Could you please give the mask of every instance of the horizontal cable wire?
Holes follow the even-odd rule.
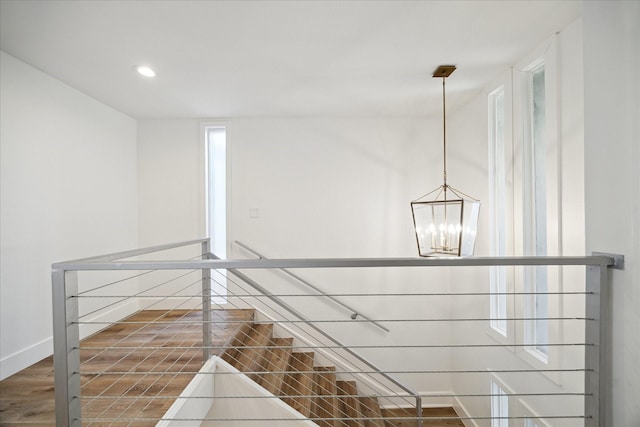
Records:
[[[153,270],[148,270],[138,274],[129,276],[124,278],[103,284],[91,289],[86,290],[81,292],[78,292],[75,297],[80,298],[81,296],[89,298],[96,297],[94,296],[84,296],[84,294],[98,290],[103,288],[130,280],[136,278],[156,272],[161,271],[166,271],[164,270],[159,270],[155,269]],[[199,255],[188,259],[185,261],[190,261],[201,258],[204,254]],[[127,298],[132,296],[126,296]]]
[[[327,395],[310,394],[312,395],[303,394],[301,395],[291,395],[283,396],[269,395],[251,396],[247,395],[215,396],[191,396],[175,395],[153,396],[104,396],[100,395],[96,396],[81,396],[80,399],[103,400],[134,400],[141,399],[145,400],[164,399],[192,399],[196,400],[205,399],[258,399],[262,400],[267,399],[281,399],[282,397],[297,398],[318,398],[327,397]],[[468,393],[464,394],[450,394],[452,393],[428,394],[422,395],[422,397],[496,397],[500,396],[537,397],[554,396],[558,397],[567,396],[575,396],[579,397],[590,396],[590,394],[574,392],[559,392],[557,393],[514,393],[502,394],[480,393],[474,394]],[[376,394],[375,397],[382,397],[393,398],[402,397],[394,394]],[[334,396],[355,398],[364,396],[360,394],[353,395],[344,394]],[[414,397],[410,395],[405,395],[404,397]]]
[[[545,320],[558,321],[588,321],[597,319],[584,317],[508,317],[506,318],[444,318],[422,319],[378,319],[379,322],[393,323],[404,322],[412,323],[425,322],[446,322],[450,321],[455,322],[497,321],[501,320],[508,321],[541,321]],[[274,320],[262,321],[256,321],[255,324],[264,323],[274,324],[317,323],[369,323],[370,321],[362,319],[319,319],[310,321],[298,320],[286,320],[280,321]],[[125,321],[115,322],[93,321],[85,321],[81,322],[72,322],[72,324],[128,324],[145,323],[143,322],[131,322]],[[211,324],[222,323],[235,323],[232,321],[210,321]],[[169,298],[195,298],[199,296],[184,296],[166,297]],[[202,321],[187,321],[181,323],[190,324],[197,324]]]
[[[284,421],[298,422],[306,420],[348,421],[349,420],[374,420],[379,419],[416,421],[418,417],[403,417],[376,418],[372,417],[339,417],[327,418],[313,417],[291,418],[266,418],[262,417],[250,418],[214,418],[210,417],[202,418],[151,418],[147,417],[131,418],[83,418],[83,421],[90,422],[103,422],[108,421],[131,422],[181,421],[229,421],[246,422],[253,421],[286,422]],[[494,419],[515,420],[524,420],[532,417],[530,416],[517,416],[497,417],[483,416],[473,417],[469,416],[459,417],[429,416],[424,416],[420,419],[427,420],[439,420],[443,421],[468,420],[490,420]],[[588,419],[589,417],[582,415],[548,415],[544,416],[536,415],[535,419]]]
[[[404,348],[408,349],[417,348],[480,348],[511,347],[531,347],[536,344],[447,344],[403,345],[353,345],[348,347],[354,349],[385,349]],[[86,347],[72,347],[73,349],[88,350],[106,350],[129,349],[139,349],[140,347],[120,346],[88,346]],[[195,346],[191,347],[169,346],[145,346],[144,349],[172,349],[195,348],[201,349],[205,348],[218,349],[223,348],[223,346]],[[341,346],[334,346],[322,345],[318,346],[306,345],[295,345],[294,349],[345,349]],[[583,343],[545,343],[544,346],[555,347],[592,346],[595,344]],[[262,346],[254,348],[266,348],[269,346]],[[241,346],[231,348],[242,348]]]
[[[150,270],[134,275],[130,276],[98,286],[97,287],[80,292],[78,292],[75,298],[95,298],[100,296],[84,295],[86,294],[103,288],[130,280],[146,275],[147,275],[160,270]],[[129,298],[132,296],[123,296]],[[121,296],[116,296],[119,297]]]
[[[391,374],[427,374],[452,373],[456,374],[463,373],[483,373],[487,374],[496,373],[528,373],[551,372],[593,372],[593,369],[583,369],[578,368],[574,369],[505,369],[489,370],[485,369],[479,370],[385,370],[384,373]],[[125,374],[129,375],[141,375],[188,374],[215,375],[244,375],[273,374],[282,374],[290,371],[271,371],[250,371],[228,372],[184,371],[146,371],[142,372],[114,371],[105,372],[101,371],[83,371],[82,375],[121,375]],[[337,374],[353,374],[353,371],[344,371],[336,370],[330,372]],[[358,371],[359,374],[379,374],[379,371]],[[295,371],[298,373],[306,373],[313,374],[317,372],[313,370],[307,371]]]
[[[429,297],[436,296],[490,296],[505,295],[509,296],[514,295],[594,295],[594,292],[481,292],[472,292],[468,293],[406,293],[402,294],[396,293],[370,293],[364,294],[360,293],[338,294],[323,294],[327,296],[342,297],[416,297],[425,296]],[[278,294],[277,297],[295,297],[316,298],[324,295],[312,294]],[[262,294],[236,294],[237,297],[264,298],[270,298],[270,296]],[[94,295],[87,296],[78,294],[77,298],[92,298],[109,297],[106,295]],[[132,297],[126,295],[122,297]],[[155,272],[160,270],[151,270]]]
[[[90,315],[103,310],[110,307],[118,304],[131,298],[137,297],[144,293],[148,292],[151,290],[167,284],[186,276],[198,270],[192,270],[187,272],[176,277],[172,278],[154,286],[154,287],[141,291],[131,296],[125,297],[115,302],[106,305],[100,308],[84,314],[78,316],[78,319],[83,318]],[[182,289],[188,289],[188,286]],[[74,298],[73,296],[69,298]]]

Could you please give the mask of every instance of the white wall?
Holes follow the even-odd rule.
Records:
[[[402,256],[415,254],[408,201],[436,186],[439,180],[425,178],[419,160],[427,162],[429,131],[425,121],[405,119],[243,119],[234,121],[230,138],[232,146],[232,211],[234,239],[269,251],[266,255],[284,257],[288,256],[309,257]],[[260,218],[249,218],[250,208],[259,208]],[[419,172],[420,178],[412,180]]]
[[[409,203],[441,183],[441,123],[439,119],[408,118],[237,118],[227,123],[231,169],[228,241],[239,240],[272,258],[300,257],[390,257],[415,256],[416,251]],[[204,149],[198,120],[144,120],[139,123],[140,245],[192,238],[204,234]],[[367,270],[330,272],[302,271],[297,273],[331,293],[366,292],[396,292],[446,291],[448,284],[445,271],[432,271],[425,275],[414,269],[396,269],[384,272]],[[436,324],[391,325],[392,334],[382,334],[370,325],[324,325],[344,343],[404,343],[448,340],[447,330]],[[371,318],[392,318],[422,317],[426,308],[430,316],[447,316],[449,302],[436,298],[426,301],[417,298],[382,302],[360,297],[349,297],[344,301]],[[429,359],[432,369],[448,368],[448,353],[429,357],[416,352],[400,359],[395,355],[363,351],[371,359],[390,369],[415,369]],[[349,312],[314,297],[296,306],[312,319],[332,318],[348,319]],[[272,274],[259,275],[261,283],[283,293],[302,292],[300,287]],[[445,391],[450,389],[447,377],[414,384],[421,391]],[[235,246],[230,245],[229,257],[248,257]],[[259,209],[259,218],[250,218],[249,209]]]
[[[204,170],[204,148],[198,120],[143,120],[138,122],[138,182],[139,238],[141,247],[204,237],[205,231],[205,210],[204,199],[205,191]]]
[[[262,249],[270,249],[269,256],[413,256],[415,243],[411,231],[409,201],[440,183],[440,165],[430,169],[431,162],[439,162],[439,122],[420,119],[343,119],[247,118],[228,122],[231,169],[229,220],[230,241],[237,239]],[[139,124],[139,201],[141,246],[204,236],[204,148],[199,120],[141,120]],[[259,208],[260,218],[249,218],[250,208]],[[348,237],[355,228],[364,240]]]
[[[556,189],[558,196],[559,228],[558,249],[550,249],[554,255],[584,255],[584,185],[583,158],[582,33],[582,20],[577,20],[541,46],[537,51],[543,53],[555,42],[557,66],[557,86],[558,160],[559,176]],[[489,198],[487,125],[488,121],[488,109],[487,94],[496,88],[492,85],[452,115],[450,137],[452,162],[450,177],[465,184],[462,189],[485,202],[482,208],[480,230],[475,255],[489,255]],[[515,374],[455,374],[452,379],[455,392],[485,394],[489,392],[489,381],[496,378],[507,391],[518,393],[543,392],[556,392],[581,389],[582,379],[579,374],[549,375]],[[544,368],[519,348],[476,349],[453,351],[453,368],[458,370],[469,369],[521,369]],[[522,343],[523,322],[516,322],[509,330],[509,339],[503,340],[489,330],[488,321],[459,323],[453,326],[453,340],[458,343],[497,344]],[[559,403],[561,398],[539,399],[528,397],[512,397],[510,401],[510,416],[523,416],[524,405],[542,416],[582,412],[582,399],[570,397]],[[489,292],[489,270],[484,268],[453,270],[451,274],[451,288],[453,292]],[[488,318],[490,312],[488,298],[481,300],[475,297],[457,297],[452,303],[452,317]],[[580,348],[568,348],[554,355],[553,368],[576,368],[583,364],[583,354]],[[584,287],[584,269],[571,267],[563,270],[559,286],[566,291],[582,291]],[[550,323],[551,336],[579,342],[583,325],[577,322]],[[489,398],[461,398],[458,403],[473,416],[490,416]],[[584,302],[578,297],[566,297],[557,315],[580,317]],[[523,317],[522,304],[510,297],[508,317]],[[519,270],[507,269],[509,289],[518,289]],[[508,232],[508,240],[515,240],[517,247],[522,231],[518,227],[519,221],[515,218],[514,225]],[[514,165],[520,162],[516,131],[514,138]],[[514,255],[522,254],[522,248],[514,247]],[[555,419],[553,425],[566,425]],[[476,421],[476,425],[485,425],[486,421]],[[507,69],[505,85],[509,85]]]
[[[585,162],[586,190],[586,252],[596,251],[621,254],[625,255],[625,270],[611,270],[611,302],[612,322],[609,333],[605,334],[605,347],[611,350],[610,367],[613,379],[604,386],[610,396],[604,426],[637,426],[640,419],[640,372],[638,365],[640,357],[640,170],[640,72],[640,3],[633,1],[608,2],[604,1],[584,1],[583,5],[584,23]]]
[[[438,117],[431,119],[418,118],[276,119],[253,119],[235,120],[232,129],[232,198],[233,238],[248,244],[270,257],[390,257],[415,256],[416,252],[409,202],[441,184],[441,126]],[[360,269],[345,271],[300,271],[296,273],[330,293],[372,293],[387,292],[410,293],[447,291],[446,272],[394,269],[385,271]],[[437,323],[387,324],[393,332],[385,334],[368,325],[325,324],[322,326],[344,344],[375,345],[432,344],[449,341],[447,330]],[[340,299],[372,319],[398,319],[447,316],[449,302],[443,298],[420,298],[376,299],[360,297],[344,297]],[[397,352],[368,350],[359,351],[384,370],[448,369],[448,352],[405,350],[401,358]],[[311,319],[333,318],[346,319],[349,313],[314,297],[303,302],[297,299],[298,307]],[[405,375],[401,377],[417,390],[427,392],[450,390],[447,377],[418,378]],[[290,293],[297,288],[268,282],[282,293]],[[260,218],[249,218],[251,208],[259,208]]]
[[[0,378],[6,377],[52,353],[51,264],[60,261],[137,247],[136,121],[92,99],[5,53],[0,54],[1,169],[0,344]]]

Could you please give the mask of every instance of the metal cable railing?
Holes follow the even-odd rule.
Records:
[[[600,426],[600,383],[603,370],[599,337],[606,328],[607,268],[615,262],[609,256],[440,259],[392,259],[226,260],[212,259],[207,238],[63,263],[54,264],[54,322],[57,425],[63,426],[98,423],[125,422],[131,425],[204,425],[234,421],[249,425],[256,423],[333,425],[338,421],[383,425],[383,421],[397,418],[420,425],[425,419],[480,424],[489,419],[537,420],[550,424]],[[383,335],[362,327],[374,321],[359,314],[356,319],[341,318],[339,310],[330,311],[317,304],[318,295],[297,292],[295,288],[259,283],[248,273],[268,269],[340,269],[351,272],[375,267],[405,272],[407,268],[473,268],[477,278],[483,268],[494,265],[513,266],[577,266],[585,269],[586,285],[580,290],[537,293],[515,289],[502,293],[458,285],[435,288],[429,272],[419,274],[415,284],[368,291],[361,281],[348,286],[342,283],[315,290],[331,301],[366,299],[368,307],[378,307],[377,325],[394,324],[393,333]],[[487,330],[493,317],[484,315],[488,298],[502,294],[516,302],[532,295],[547,296],[550,302],[567,300],[566,309],[540,317],[513,312],[501,319],[520,331],[525,324],[543,321],[563,332],[544,343],[550,362],[528,361],[531,342],[497,339],[486,333],[466,333]],[[162,251],[173,259],[172,250],[187,251],[190,246],[197,249],[183,259],[128,260]],[[518,410],[505,416],[491,412],[492,404],[505,396]],[[84,275],[138,270],[128,277],[100,281]],[[194,411],[191,405],[202,406],[215,398],[218,410]],[[217,391],[197,391],[197,386],[215,378]],[[429,412],[428,406],[450,406],[452,413]],[[498,364],[497,351],[513,353],[504,365]],[[249,413],[245,408],[266,406],[276,411],[265,416],[263,409]],[[552,361],[557,353],[564,360],[579,361],[575,366]],[[291,359],[286,367],[276,360],[284,353]],[[501,385],[505,393],[486,388],[489,383]],[[88,336],[81,341],[81,328],[91,328]],[[223,295],[214,290],[222,286],[228,290]],[[190,276],[200,271],[198,280]]]
[[[262,286],[245,274],[235,269],[229,269],[228,271],[255,290],[274,302],[277,307],[281,307],[296,318],[295,320],[288,319],[280,322],[269,319],[272,324],[283,323],[291,325],[298,323],[306,325],[312,328],[314,332],[320,335],[325,339],[329,341],[332,345],[321,345],[317,344],[309,345],[297,345],[295,349],[308,350],[317,350],[321,349],[330,350],[335,353],[338,350],[348,353],[351,357],[356,359],[369,369],[374,369],[375,373],[384,377],[388,381],[398,387],[416,400],[416,407],[420,408],[420,398],[417,393],[407,387],[385,373],[378,371],[375,365],[340,342],[316,325],[317,321],[313,321],[307,318],[297,310],[278,296],[273,294],[267,289]],[[277,311],[278,318],[287,318],[281,311]],[[210,254],[210,256],[216,259],[215,255]],[[364,321],[371,322],[370,320],[365,318]],[[238,281],[234,283],[238,286]],[[241,288],[246,292],[246,288]],[[362,373],[362,370],[357,371]],[[387,331],[389,329],[383,328]]]
[[[95,285],[91,284],[88,289],[80,291],[73,298],[79,301],[94,300],[109,300],[100,307],[84,313],[78,317],[77,325],[105,326],[114,325],[136,325],[136,329],[127,336],[134,336],[147,325],[147,321],[142,322],[118,321],[119,322],[84,320],[99,312],[117,305],[131,298],[139,299],[142,310],[151,310],[170,299],[183,299],[181,303],[171,308],[178,311],[189,299],[202,299],[202,292],[186,295],[188,299],[185,301],[184,291],[195,286],[199,281],[191,281],[170,293],[163,290],[166,286],[196,271],[192,270],[155,281],[127,295],[108,293],[104,295],[99,292],[107,291],[107,287],[162,271],[155,269],[146,272]],[[126,414],[133,403],[123,405],[122,400],[136,401],[144,400],[145,396],[108,396],[113,384],[93,395],[85,393],[82,395],[83,407],[89,415],[83,417],[83,422],[97,422],[109,420],[105,415],[118,408]],[[82,354],[93,353],[93,356],[83,358],[84,362],[90,364],[100,355],[120,352],[117,362],[131,358],[143,359],[136,352],[141,349],[137,346],[129,346],[124,344],[125,337],[106,346],[99,346],[85,343],[80,349]],[[90,387],[95,378],[116,377],[126,376],[129,380],[132,388],[139,388],[140,378],[158,375],[151,372],[136,372],[139,368],[140,363],[136,363],[127,371],[116,371],[111,365],[107,371],[93,371],[81,369],[80,374],[91,378],[83,383],[83,387]],[[144,350],[147,354],[146,358],[152,358],[157,351],[168,350],[184,352],[194,348],[193,344],[171,345],[163,344],[159,346],[144,345]],[[171,326],[183,326],[207,323],[201,320],[185,322],[177,320],[163,321],[162,315],[152,320],[155,325],[161,326],[165,330]],[[99,412],[94,412],[95,401],[106,401],[112,401]],[[161,375],[178,375],[185,372],[165,370]],[[204,344],[199,347],[206,354],[215,348]],[[153,396],[153,400],[166,399],[175,399],[179,396]],[[312,398],[314,390],[304,390],[307,399]],[[335,374],[346,376],[354,373],[344,370]],[[146,418],[137,416],[135,423],[144,422]],[[198,304],[193,310],[202,310],[202,304]],[[372,370],[364,375],[381,374]],[[217,348],[218,351],[230,347],[225,345]],[[226,303],[237,310],[237,305]],[[242,299],[241,295],[233,295],[238,299]],[[297,350],[305,350],[300,346],[296,346]],[[199,371],[186,372],[193,375]],[[145,303],[149,299],[153,299],[152,303]],[[129,419],[121,415],[118,419]],[[152,381],[151,388],[158,381]],[[208,254],[201,254],[197,257],[206,256]],[[288,398],[297,398],[291,394]],[[117,383],[119,377],[112,382]],[[240,285],[236,278],[235,284]],[[153,295],[146,294],[154,291]],[[137,376],[137,380],[130,379]],[[248,371],[248,375],[254,374]]]

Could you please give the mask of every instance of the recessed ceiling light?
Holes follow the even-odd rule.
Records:
[[[147,66],[139,65],[141,66],[136,66],[134,67],[137,72],[141,75],[147,77],[155,77],[156,74],[154,70]]]

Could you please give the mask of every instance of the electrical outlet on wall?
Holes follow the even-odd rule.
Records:
[[[250,208],[249,211],[249,217],[252,218],[259,218],[260,216],[259,208]]]

